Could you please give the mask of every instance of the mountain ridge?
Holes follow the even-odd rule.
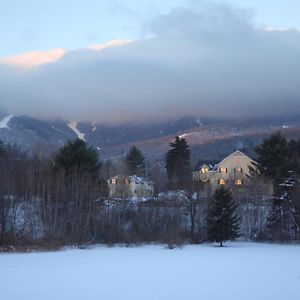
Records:
[[[229,151],[228,144],[233,148],[253,147],[266,136],[276,131],[284,131],[288,136],[295,137],[300,136],[300,121],[296,118],[286,119],[276,119],[253,122],[243,121],[217,121],[213,120],[203,121],[198,117],[186,116],[172,120],[166,120],[159,122],[116,124],[109,124],[88,122],[55,120],[49,121],[40,120],[25,116],[3,115],[0,118],[0,139],[7,143],[16,144],[23,150],[32,153],[43,151],[46,156],[60,147],[68,141],[77,138],[83,139],[98,150],[101,158],[106,159],[121,156],[134,144],[142,150],[151,159],[162,159],[164,154],[168,150],[168,145],[176,135],[186,138],[192,149],[195,153],[201,152],[202,157],[214,158],[220,157],[224,152]],[[212,157],[211,152],[216,153]],[[214,149],[208,151],[204,149]]]

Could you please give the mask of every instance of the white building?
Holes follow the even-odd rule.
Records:
[[[133,198],[149,198],[153,197],[154,193],[154,183],[136,175],[132,176],[124,175],[117,175],[107,180],[109,191],[109,198],[120,198],[124,199]]]
[[[199,171],[193,172],[193,180],[200,180],[204,183],[208,182],[214,188],[215,188],[221,185],[233,185],[241,187],[246,184],[249,178],[250,174],[250,169],[255,167],[256,162],[252,159],[243,153],[239,149],[225,158],[220,162],[213,167],[205,164],[201,166]]]

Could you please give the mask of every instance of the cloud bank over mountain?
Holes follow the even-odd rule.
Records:
[[[269,30],[256,26],[251,11],[237,8],[222,4],[205,3],[178,8],[166,15],[161,15],[144,23],[144,32],[145,38],[133,41],[113,42],[103,45],[84,48],[72,51],[56,50],[48,61],[41,58],[41,53],[35,58],[29,55],[0,60],[0,107],[11,113],[28,115],[43,118],[57,118],[96,121],[113,122],[151,120],[175,117],[190,114],[208,117],[234,118],[270,117],[279,115],[300,114],[300,33],[297,29],[283,30]],[[31,66],[24,65],[24,56],[26,61],[33,59]]]

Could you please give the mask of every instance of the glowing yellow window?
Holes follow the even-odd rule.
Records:
[[[208,173],[209,169],[207,168],[201,168],[201,173],[206,174],[204,173]]]
[[[235,181],[235,185],[242,185],[243,184],[242,179],[236,179]]]
[[[225,185],[225,180],[224,179],[220,179],[219,182],[220,185]]]
[[[227,168],[219,168],[219,173],[227,173]]]

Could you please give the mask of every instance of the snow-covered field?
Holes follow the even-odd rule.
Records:
[[[43,253],[13,254],[0,254],[0,299],[7,300],[69,300],[83,299],[108,300],[112,299],[133,300],[169,300],[208,300],[213,299],[250,300],[300,300],[300,246],[288,245],[277,245],[250,243],[229,243],[228,247],[220,248],[209,245],[191,246],[186,246],[181,249],[170,250],[160,246],[145,246],[129,248],[121,247],[100,247],[84,250],[71,249],[57,252]]]

